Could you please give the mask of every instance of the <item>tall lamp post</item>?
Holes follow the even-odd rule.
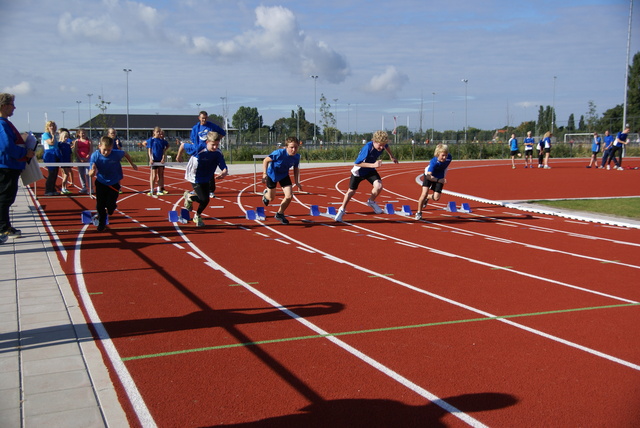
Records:
[[[87,94],[87,95],[89,99],[89,112],[90,116],[89,120],[90,126],[89,139],[92,140],[92,122],[91,103],[91,96],[92,98],[93,94]]]
[[[129,141],[129,88],[129,78],[128,80],[129,73],[133,70],[129,69],[123,69],[123,70],[126,74],[126,117],[127,137],[127,141]]]
[[[78,110],[78,126],[79,128],[81,124],[80,119],[80,107],[81,101],[76,101]]]
[[[299,142],[300,139],[300,128],[299,115],[301,107],[300,105],[297,105],[296,119],[297,121],[297,130],[296,137]]]
[[[316,144],[316,138],[317,118],[317,111],[316,107],[317,93],[317,80],[318,76],[316,75],[311,75],[310,77],[315,80],[314,81],[314,130],[313,143]]]
[[[464,139],[466,144],[467,142],[467,130],[468,126],[467,115],[468,108],[467,110],[467,102],[468,100],[467,95],[468,79],[462,79],[462,81],[465,85],[465,122]]]
[[[434,92],[432,92],[432,127],[431,138],[431,142],[433,142],[434,135],[435,119],[435,113],[434,115],[435,109],[435,97],[436,93]]]
[[[556,117],[555,110],[555,103],[556,85],[557,75],[552,78],[554,79],[553,88],[552,112],[551,117],[551,130],[550,130],[552,134],[556,131],[554,129],[555,127],[555,115]]]
[[[335,112],[334,125],[335,129],[335,133],[336,143],[338,143],[338,137],[337,118],[337,107],[338,99],[336,98],[337,99],[333,99],[335,103],[334,112]]]

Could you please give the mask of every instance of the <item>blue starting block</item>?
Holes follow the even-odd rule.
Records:
[[[465,213],[471,213],[472,211],[468,203],[462,203],[460,208],[459,211]]]
[[[86,210],[82,212],[81,217],[82,224],[93,224],[97,226],[97,219],[95,223],[93,219],[93,218],[95,211]],[[109,224],[109,219],[107,214],[106,220],[106,224]]]
[[[311,205],[310,208],[310,215],[313,216],[325,216],[334,219],[337,213],[336,208],[333,206],[328,206],[325,213],[321,213],[318,205]]]
[[[456,205],[455,201],[452,201],[448,202],[445,208],[446,211],[450,212],[454,212],[454,213],[458,211]]]
[[[264,207],[257,207],[256,210],[247,210],[246,213],[246,219],[251,220],[255,220],[264,221],[266,218]]]
[[[384,212],[387,214],[395,214],[405,216],[411,216],[412,214],[411,209],[409,205],[403,205],[401,210],[399,211],[395,211],[393,204],[389,203],[385,205]]]
[[[190,221],[190,211],[185,208],[180,209],[180,214],[178,214],[178,212],[173,210],[169,211],[168,218],[169,222],[175,222],[186,223]]]

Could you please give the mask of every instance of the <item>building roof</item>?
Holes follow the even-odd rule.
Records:
[[[170,115],[148,114],[129,114],[128,119],[128,129],[133,131],[138,130],[152,130],[156,125],[166,130],[179,130],[190,131],[195,124],[199,122],[196,115]],[[104,128],[127,129],[127,114],[98,114],[89,121],[84,122],[78,128],[90,128],[90,124],[93,129]],[[214,115],[210,115],[208,120],[221,126],[223,125],[218,121]]]

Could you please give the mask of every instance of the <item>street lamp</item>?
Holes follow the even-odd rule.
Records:
[[[467,130],[468,126],[467,115],[467,102],[468,100],[467,95],[468,79],[462,79],[462,82],[465,83],[465,130],[464,128],[465,133],[464,140],[465,138],[465,143],[467,143]]]
[[[88,139],[92,140],[92,122],[91,103],[91,97],[94,95],[92,94],[87,94],[87,95],[89,99],[89,107],[90,121],[89,119],[90,125],[90,130],[89,134],[90,138]]]
[[[314,130],[313,143],[316,144],[316,138],[317,118],[317,111],[316,107],[317,93],[317,80],[318,76],[316,75],[311,75],[310,78],[314,79],[314,127],[313,125]]]
[[[334,111],[335,113],[334,121],[335,133],[336,143],[338,143],[338,137],[337,118],[337,105],[338,99],[336,98],[337,99],[333,99],[335,103]]]
[[[127,141],[129,141],[129,78],[128,80],[129,73],[133,70],[129,69],[123,69],[123,70],[126,74],[126,117],[127,137]]]
[[[555,103],[556,85],[557,75],[552,78],[554,79],[553,88],[553,100],[552,105],[551,126],[551,133],[554,133],[555,123],[555,115],[556,117],[555,110]]]
[[[351,143],[350,142],[350,103],[348,103],[348,107],[347,111],[348,115],[347,135],[347,144]]]
[[[76,101],[78,109],[78,126],[79,128],[81,124],[80,119],[80,105],[81,101]]]
[[[435,119],[435,114],[434,116],[435,108],[435,97],[436,93],[434,92],[432,92],[432,127],[431,138],[431,142],[433,142],[434,135]]]
[[[296,119],[297,121],[297,130],[296,137],[298,141],[300,140],[299,136],[300,132],[299,130],[300,126],[299,119],[299,115],[301,107],[300,105],[297,105]]]

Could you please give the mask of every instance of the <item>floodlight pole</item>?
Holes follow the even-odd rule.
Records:
[[[314,129],[313,144],[316,144],[316,138],[317,118],[317,109],[316,105],[317,95],[317,80],[318,76],[316,75],[311,75],[310,78],[314,79]]]
[[[126,118],[127,136],[127,140],[128,142],[130,138],[129,131],[129,78],[128,80],[129,73],[133,70],[129,69],[123,69],[123,70],[126,74]]]

